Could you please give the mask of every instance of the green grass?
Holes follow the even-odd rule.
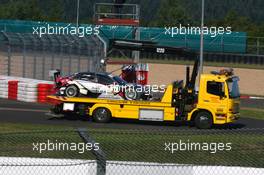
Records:
[[[240,112],[241,113],[241,117],[246,118],[250,118],[264,120],[264,110],[251,108],[242,108]]]
[[[0,128],[0,133],[3,132],[29,132],[33,130],[35,131],[38,130],[52,130],[56,129],[60,130],[65,129],[73,129],[72,127],[58,126],[53,125],[55,126],[50,125],[34,124],[30,124],[14,123],[1,123]]]
[[[101,129],[91,129],[87,128],[91,137],[96,141],[107,156],[107,160],[126,161],[154,162],[165,163],[197,164],[208,165],[223,165],[264,167],[264,154],[263,150],[264,138],[263,131],[255,133],[251,131],[243,132],[236,132],[232,130],[225,132],[219,130],[213,131],[185,130],[166,131],[148,130],[133,130]],[[40,153],[32,150],[32,143],[41,142],[47,142],[47,141],[68,143],[72,142],[77,143],[83,142],[77,132],[70,127],[43,125],[13,124],[2,123],[0,129],[0,156],[15,156],[19,157],[24,156],[29,157],[52,158],[96,159],[89,151],[82,154],[71,151],[52,151]],[[179,143],[180,140],[187,142],[202,143],[200,142],[211,143],[232,143],[232,151],[219,151],[213,154],[208,151],[176,151],[172,154],[171,152],[165,150],[165,143]],[[39,130],[47,130],[44,132],[39,132]],[[8,130],[13,132],[7,132]]]
[[[249,64],[235,63],[230,63],[212,62],[204,62],[204,66],[208,66],[223,67],[241,68],[254,69],[264,69],[264,65]],[[140,62],[145,63],[150,63],[165,64],[169,64],[186,65],[193,65],[194,63],[194,61],[177,60],[161,59],[146,59],[142,58],[140,61]],[[117,58],[112,58],[112,60],[117,61],[124,61],[129,59]]]
[[[107,152],[107,154],[111,160],[138,161],[168,163],[194,164],[215,165],[240,165],[249,166],[257,163],[257,160],[263,159],[261,156],[261,143],[264,143],[264,137],[260,135],[250,135],[244,134],[232,135],[219,133],[217,134],[206,134],[192,133],[177,131],[173,133],[153,134],[130,135],[115,134],[110,137],[99,135],[96,138]],[[176,151],[173,153],[164,150],[164,143],[177,143],[181,140],[186,143],[221,143],[232,143],[232,151],[218,151],[217,153],[213,154],[208,151]],[[256,148],[253,152],[250,148]],[[261,162],[262,166],[264,166]]]

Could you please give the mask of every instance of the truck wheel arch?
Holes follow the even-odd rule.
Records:
[[[89,114],[91,117],[93,113],[96,109],[101,108],[105,108],[109,110],[112,116],[113,117],[115,113],[114,112],[114,111],[109,105],[105,104],[95,104],[90,108],[89,113]]]
[[[190,121],[192,121],[192,123],[195,119],[195,118],[199,112],[206,112],[211,114],[213,122],[214,124],[214,119],[215,119],[212,111],[211,111],[207,109],[199,109],[201,108],[197,109],[191,112],[191,117]]]

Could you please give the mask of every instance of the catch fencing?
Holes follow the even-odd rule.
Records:
[[[176,174],[183,175],[202,174],[227,175],[231,174],[248,175],[262,175],[264,172],[264,129],[232,129],[222,130],[218,129],[212,130],[176,130],[171,128],[163,130],[128,130],[106,129],[102,130],[94,129],[61,130],[12,132],[2,132],[0,135],[0,173],[3,174],[64,174],[76,174],[119,175],[117,174],[172,175]]]
[[[102,71],[103,69],[100,63],[101,59],[103,59],[105,55],[104,48],[104,44],[97,35],[89,35],[82,37],[71,35],[43,35],[40,37],[31,33],[15,33],[1,32],[0,35],[0,74],[5,75],[22,77],[45,80],[51,80],[49,74],[49,70],[60,69],[65,76],[76,72],[85,71]]]

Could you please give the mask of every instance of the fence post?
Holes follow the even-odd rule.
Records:
[[[221,39],[221,53],[224,53],[224,39],[222,34]]]
[[[11,74],[11,46],[12,45],[8,44],[8,61],[7,74],[9,77]]]
[[[96,143],[94,139],[92,139],[92,138],[88,133],[88,131],[84,128],[78,128],[77,131],[79,135],[85,143],[91,143],[93,145],[93,149],[91,150],[92,154],[96,157],[97,166],[97,170],[96,175],[105,175],[106,173],[106,157],[104,153],[100,148],[97,150],[94,149],[94,144]]]
[[[7,47],[8,56],[7,54],[8,61],[7,59],[8,62],[7,65],[8,66],[7,69],[7,75],[10,76],[11,74],[11,45],[10,40],[7,34],[3,31],[2,32],[3,34],[6,38],[8,42]]]
[[[260,53],[259,50],[260,52],[260,47],[259,36],[257,39],[257,55],[261,54]]]
[[[19,33],[17,34],[23,45],[23,50],[22,54],[23,52],[22,65],[22,77],[26,77],[26,55],[25,57],[26,52],[25,54],[26,50],[25,42],[21,34]]]
[[[33,35],[31,35],[30,38],[32,42],[33,46],[34,51],[33,49],[34,54],[32,55],[34,55],[33,62],[33,77],[34,79],[38,77],[36,75],[37,69],[36,71],[37,67],[36,69],[37,64],[36,66],[37,62],[37,58],[36,53],[37,47],[36,49],[37,45],[36,47],[36,41]]]

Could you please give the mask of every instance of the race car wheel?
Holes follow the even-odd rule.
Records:
[[[111,119],[111,112],[106,108],[101,107],[96,109],[95,110],[93,113],[93,119],[96,121],[94,122],[102,123],[106,123],[110,121]]]
[[[205,111],[200,111],[202,112],[199,112],[195,118],[195,126],[200,129],[207,129],[211,128],[213,123],[211,114],[210,113]]]
[[[77,97],[79,95],[79,91],[78,87],[75,86],[75,85],[71,85],[69,86],[65,89],[65,93],[67,97]]]
[[[136,100],[138,95],[136,91],[135,90],[127,89],[126,89],[124,93],[125,98],[128,100]]]

